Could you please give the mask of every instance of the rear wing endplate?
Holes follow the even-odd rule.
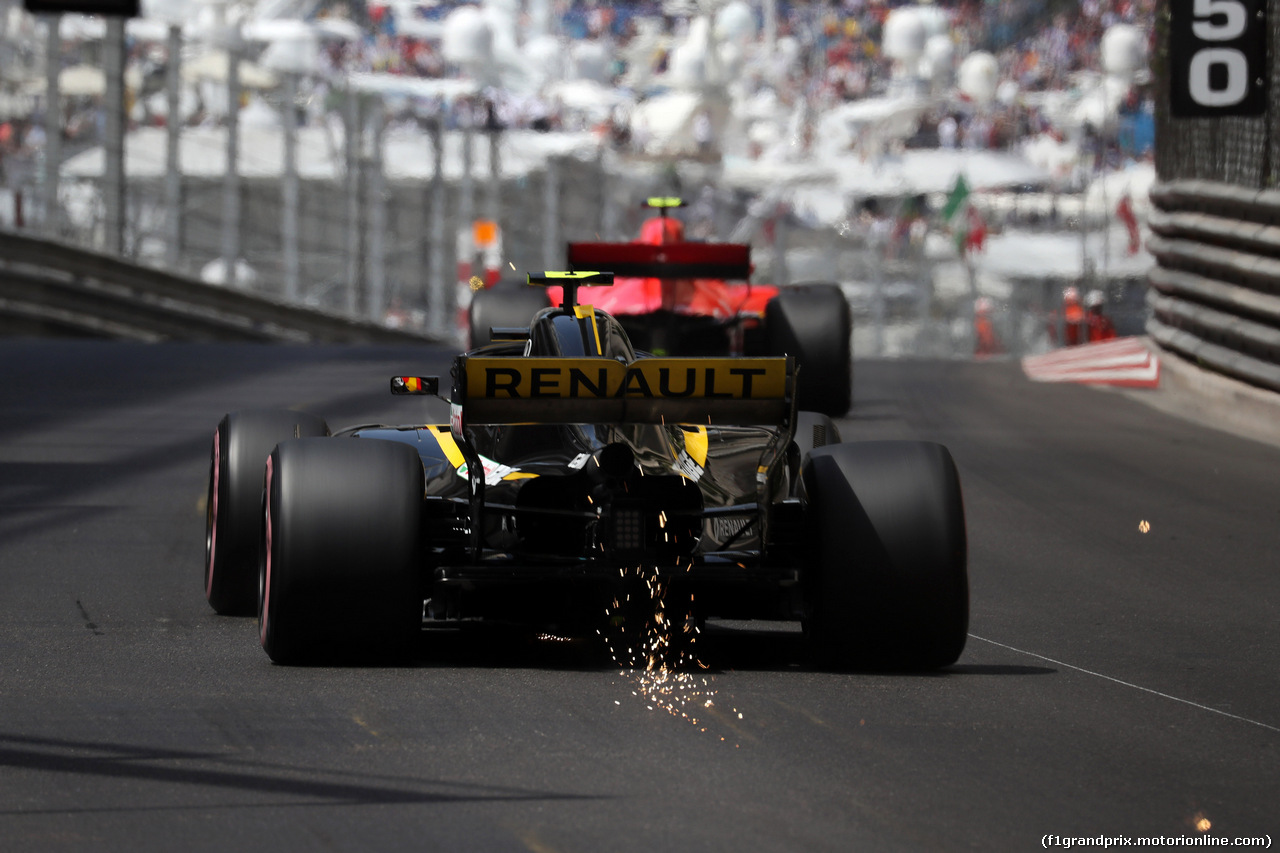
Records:
[[[569,243],[567,251],[568,266],[580,269],[606,269],[621,277],[674,278],[696,278],[746,281],[751,275],[750,246],[746,244],[681,243],[658,245],[639,243],[595,243]]]
[[[794,358],[640,358],[628,364],[609,358],[549,357],[545,358],[478,357],[463,355],[455,358],[451,413],[452,431],[461,434],[464,425],[535,423],[653,423],[788,424],[791,418],[796,368]]]

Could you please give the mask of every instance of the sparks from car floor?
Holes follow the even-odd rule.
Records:
[[[707,728],[697,709],[713,709],[716,690],[711,688],[708,679],[688,670],[693,667],[708,669],[692,650],[701,631],[693,622],[691,610],[676,618],[670,618],[666,602],[668,584],[659,575],[656,568],[647,569],[636,565],[634,569],[636,579],[644,581],[646,593],[633,601],[630,593],[616,597],[605,611],[607,627],[600,631],[615,663],[622,667],[619,674],[631,680],[637,689],[631,692],[644,701],[648,710],[662,710],[697,727],[705,733]],[[731,712],[738,719],[743,719],[743,714],[734,707]],[[632,569],[622,568],[619,576],[626,577]],[[632,632],[626,630],[628,621],[632,621]],[[693,605],[693,596],[689,595],[689,605]]]

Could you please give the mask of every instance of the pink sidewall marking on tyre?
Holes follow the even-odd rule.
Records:
[[[273,476],[273,456],[269,456],[266,464],[265,487],[265,517],[264,522],[265,534],[265,553],[264,576],[262,585],[259,621],[260,625],[260,642],[265,648],[269,615],[269,602],[271,586],[273,527],[271,511],[271,499]]]
[[[214,577],[216,545],[218,518],[218,498],[220,482],[220,429],[215,431],[213,447],[211,505],[209,509],[210,514],[210,524],[206,570],[206,597],[211,599]]]

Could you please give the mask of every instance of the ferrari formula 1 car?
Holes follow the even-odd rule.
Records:
[[[586,287],[580,300],[612,315],[624,326],[634,346],[659,356],[793,355],[805,374],[799,406],[839,417],[847,412],[852,401],[851,312],[844,295],[836,284],[807,284],[785,287],[750,284],[750,245],[686,242],[682,222],[667,215],[670,209],[684,205],[679,198],[651,198],[645,204],[661,214],[645,222],[639,240],[629,243],[569,243],[566,257],[571,268],[612,270],[617,278],[612,288]],[[545,293],[506,282],[476,293],[468,310],[471,345],[489,342],[489,328],[527,325],[534,312],[545,306],[560,304],[559,287]]]
[[[531,282],[563,285],[563,306],[541,309],[528,326],[494,330],[498,341],[457,357],[452,367],[449,424],[364,425],[331,432],[319,417],[288,411],[245,411],[226,415],[214,434],[207,514],[206,596],[219,613],[258,613],[261,643],[272,660],[283,663],[392,659],[413,652],[427,627],[475,618],[520,623],[568,636],[605,637],[617,660],[630,665],[687,662],[705,618],[800,620],[815,661],[836,668],[932,668],[954,663],[965,644],[968,616],[967,545],[960,482],[950,454],[942,445],[918,442],[841,443],[836,424],[825,415],[795,409],[801,376],[793,358],[666,358],[637,353],[616,318],[575,301],[577,284],[607,285],[609,273],[570,272],[530,276]],[[393,376],[393,395],[440,394],[439,377]]]

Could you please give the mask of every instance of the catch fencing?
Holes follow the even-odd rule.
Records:
[[[27,145],[4,158],[9,227],[234,292],[444,339],[457,337],[470,277],[519,277],[525,270],[560,267],[568,240],[633,240],[648,213],[639,203],[646,195],[680,195],[693,205],[681,214],[693,238],[752,243],[757,283],[840,282],[853,307],[855,357],[971,358],[975,351],[975,309],[979,296],[993,304],[992,322],[1005,354],[1016,356],[1048,347],[1065,286],[1102,289],[1121,334],[1139,331],[1146,315],[1139,278],[1096,269],[1084,257],[1078,272],[985,275],[973,258],[957,258],[944,224],[930,222],[923,238],[896,236],[917,198],[847,199],[843,218],[809,216],[788,187],[737,188],[726,185],[721,164],[690,157],[655,160],[584,132],[601,121],[586,110],[565,109],[561,134],[488,122],[482,95],[458,81],[413,80],[454,94],[408,95],[361,84],[361,75],[323,80],[281,72],[277,86],[260,88],[246,76],[242,98],[202,81],[204,106],[246,103],[238,112],[168,125],[158,103],[178,104],[178,64],[146,75],[132,105],[134,126],[123,145],[123,203],[111,189],[111,140],[103,137],[92,100],[65,92],[69,122],[50,133],[43,152]],[[1031,226],[1009,211],[983,210],[992,231],[1042,228],[1079,233],[1082,256],[1099,253],[1089,239],[1110,228],[1109,216],[1088,212],[1078,192],[1050,198],[1050,214]],[[178,32],[170,31],[169,55],[183,55]],[[863,218],[859,206],[877,201],[876,215]],[[478,245],[482,222],[490,245]]]
[[[226,179],[218,162],[227,136],[221,128],[188,129],[182,135],[184,165],[212,159],[215,167],[188,167],[175,177],[156,166],[127,172],[123,259],[239,292],[456,341],[471,275],[519,278],[528,270],[561,267],[568,240],[634,240],[648,212],[640,202],[649,195],[680,195],[691,205],[679,213],[691,238],[751,243],[755,282],[783,284],[827,280],[841,284],[854,312],[854,357],[970,358],[975,352],[974,305],[980,295],[992,304],[991,321],[1004,353],[1015,357],[1049,348],[1063,290],[1070,285],[1104,290],[1109,313],[1122,334],[1139,333],[1147,315],[1140,274],[1067,273],[984,274],[982,254],[957,259],[950,236],[931,222],[922,237],[900,234],[907,199],[882,199],[875,217],[851,214],[835,225],[814,222],[785,186],[765,191],[728,187],[717,164],[691,161],[657,162],[583,140],[581,135],[514,129],[492,133],[456,127],[436,132],[430,122],[370,123],[366,143],[347,161],[344,127],[303,129],[301,145],[338,154],[321,167],[302,161],[290,222],[287,180],[271,171],[280,164],[280,136],[242,131],[234,242],[237,261],[227,275]],[[1081,197],[1065,194],[1005,200],[999,209],[982,193],[973,198],[994,233],[1077,235],[1082,255],[1096,254],[1101,233],[1117,226],[1095,212],[1086,216]],[[62,176],[58,211],[30,210],[25,231],[106,253],[98,175],[88,169]],[[496,223],[500,242],[485,272],[486,253],[468,237],[476,220]],[[143,135],[134,140],[140,150],[164,150]]]

